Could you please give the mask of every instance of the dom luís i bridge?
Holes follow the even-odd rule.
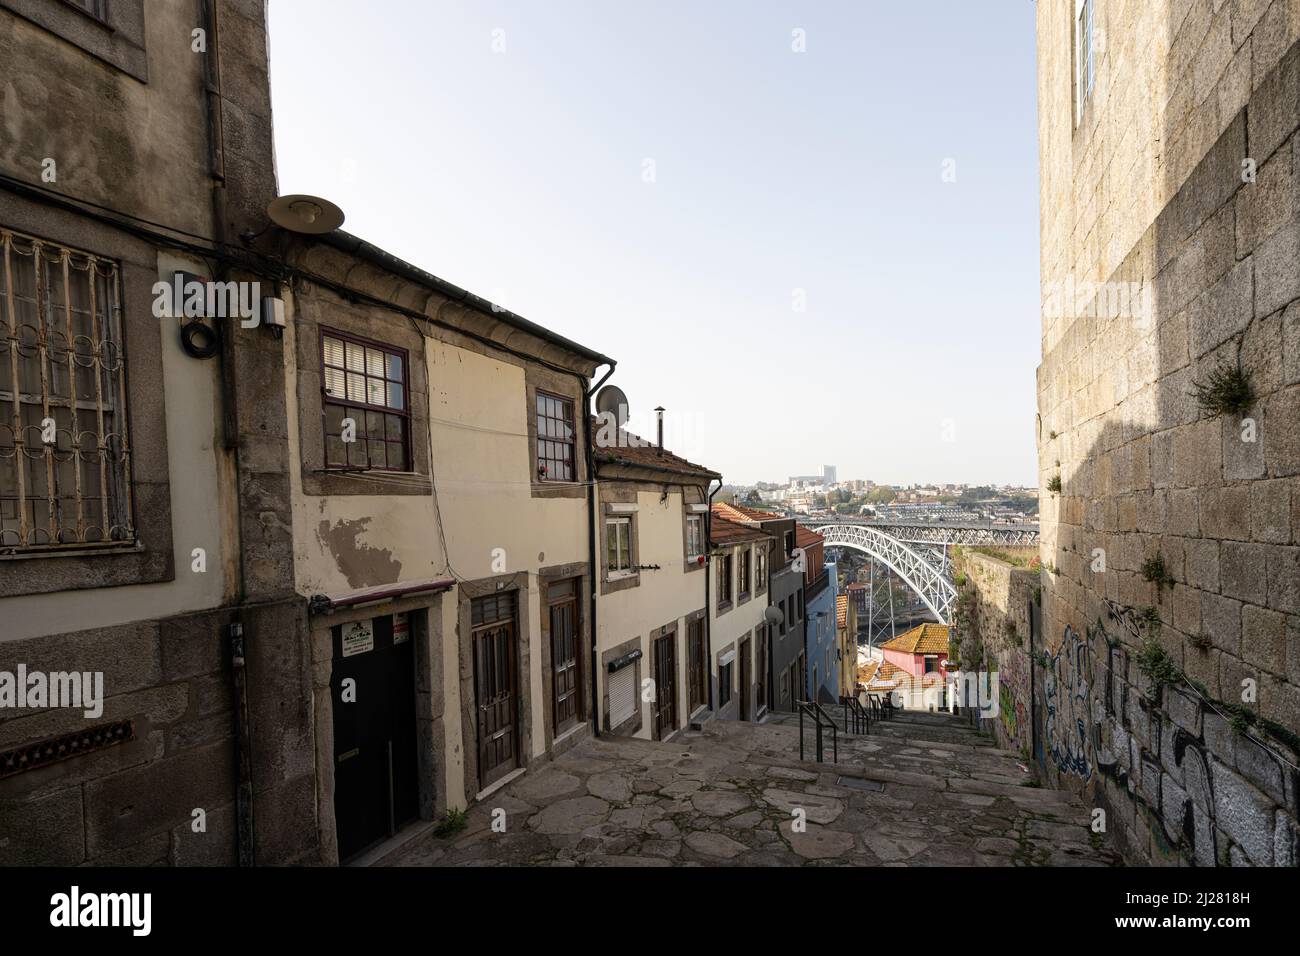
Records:
[[[953,545],[998,548],[1036,546],[1040,540],[1037,524],[1000,525],[953,522],[905,523],[857,518],[828,519],[799,517],[798,522],[825,537],[826,548],[850,549],[865,554],[871,562],[868,619],[868,628],[883,614],[892,626],[899,609],[894,608],[894,591],[888,571],[901,582],[918,611],[942,623],[949,623],[956,592],[949,551]],[[882,587],[877,584],[877,570]]]

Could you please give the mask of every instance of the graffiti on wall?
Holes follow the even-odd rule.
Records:
[[[1074,774],[1086,781],[1092,777],[1092,750],[1087,729],[1089,717],[1089,658],[1087,645],[1071,627],[1067,626],[1061,643],[1053,655],[1047,655],[1044,695],[1046,717],[1045,734],[1049,753],[1061,774]]]

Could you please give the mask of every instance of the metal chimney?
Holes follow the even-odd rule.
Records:
[[[662,454],[663,450],[664,425],[663,420],[663,416],[665,409],[661,406],[654,408],[657,415],[657,445],[659,453]]]

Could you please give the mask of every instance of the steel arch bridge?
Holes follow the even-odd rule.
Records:
[[[822,527],[850,526],[874,528],[903,542],[936,546],[951,544],[975,546],[1035,546],[1039,540],[1038,525],[987,526],[930,524],[851,520],[836,521],[799,521],[821,534]]]
[[[860,524],[836,523],[815,526],[811,529],[823,536],[827,547],[847,547],[861,551],[884,564],[910,587],[940,622],[948,623],[951,608],[956,598],[956,589],[946,560],[936,561],[925,555],[933,550],[927,547],[915,548],[911,544],[875,526]]]

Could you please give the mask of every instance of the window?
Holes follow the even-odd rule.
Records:
[[[759,545],[757,553],[757,568],[755,589],[759,591],[764,590],[767,585],[767,553],[765,545]]]
[[[733,596],[733,556],[728,554],[721,557],[718,562],[718,606],[729,605]]]
[[[573,402],[569,399],[537,390],[536,398],[537,458],[537,478],[543,481],[575,481],[575,434],[573,410]]]
[[[939,669],[937,657],[926,657],[924,660],[924,673],[937,673]]]
[[[326,469],[410,471],[409,434],[410,415],[406,389],[407,365],[406,351],[322,329],[322,367],[325,462]]]
[[[750,585],[752,554],[750,548],[744,548],[740,554],[739,577],[739,592],[742,597],[747,597],[750,591]]]
[[[688,560],[696,559],[703,554],[703,515],[689,515],[687,519],[687,556]]]
[[[1075,31],[1075,43],[1076,124],[1081,121],[1085,105],[1095,85],[1096,69],[1095,58],[1096,50],[1094,24],[1094,0],[1076,0]]]
[[[20,552],[129,543],[135,539],[131,497],[131,470],[127,423],[120,278],[117,263],[26,235],[0,230],[0,319],[6,348],[0,349],[0,549]]]
[[[718,704],[719,708],[725,707],[729,702],[732,696],[732,681],[733,661],[719,666],[719,699]]]
[[[792,555],[795,545],[795,533],[792,531],[787,531],[784,536],[785,546],[785,554],[787,558]]]
[[[107,0],[66,0],[72,5],[100,20],[106,20],[106,12]]]
[[[631,535],[632,529],[630,517],[615,517],[606,520],[606,567],[609,575],[633,573],[631,553]]]

